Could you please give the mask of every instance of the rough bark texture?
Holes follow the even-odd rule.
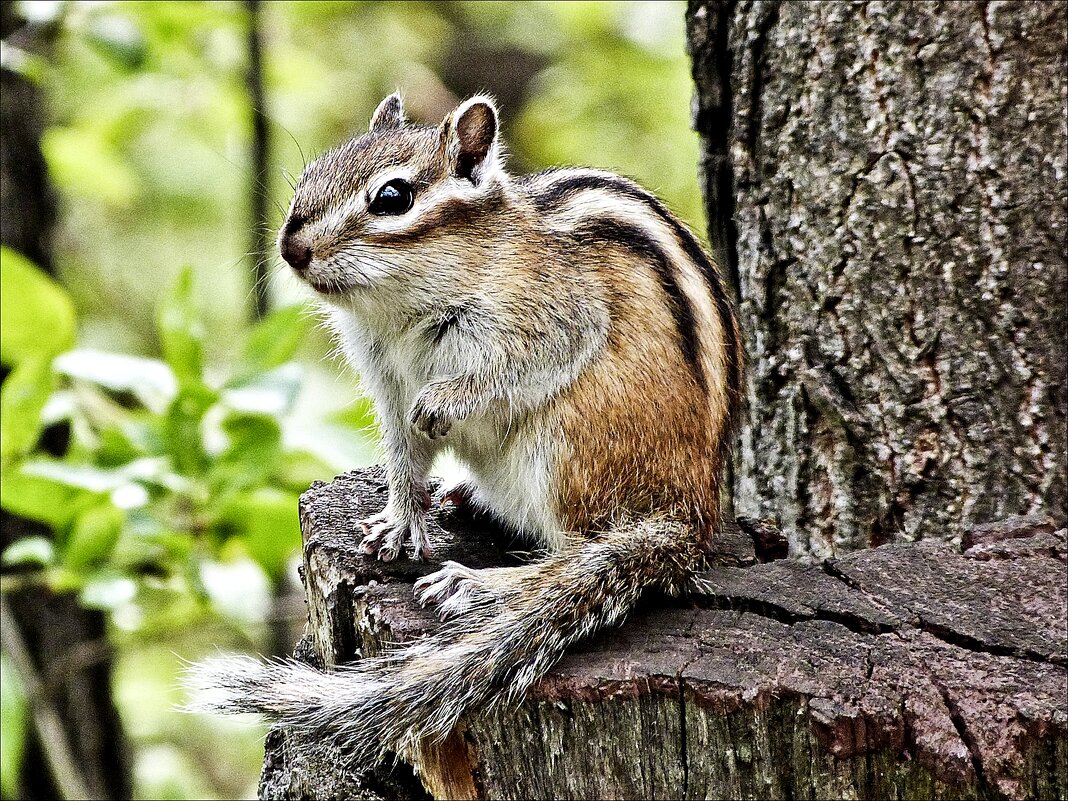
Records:
[[[1068,793],[1068,648],[1065,535],[1049,518],[1021,518],[959,533],[972,544],[966,552],[941,541],[892,545],[815,564],[786,561],[759,562],[751,541],[736,530],[725,531],[700,589],[681,601],[654,597],[619,630],[604,633],[567,656],[515,712],[473,716],[439,748],[425,750],[415,773],[403,762],[363,776],[346,769],[343,753],[310,751],[294,733],[276,729],[270,734],[260,790],[262,799],[426,797],[420,781],[438,798],[1065,798]],[[369,562],[356,553],[357,520],[383,506],[387,492],[380,471],[372,470],[340,477],[305,494],[301,505],[309,627],[297,655],[327,667],[420,635],[436,626],[433,617],[412,602],[411,582],[435,565]],[[435,510],[429,532],[438,557],[476,566],[500,564],[509,543],[498,541],[482,522]]]
[[[779,517],[796,553],[822,558],[869,545],[960,533],[972,523],[1026,513],[1048,513],[1063,525],[1066,514],[1066,362],[1066,167],[1068,88],[1065,3],[692,2],[686,16],[697,91],[694,122],[704,142],[703,175],[713,248],[737,286],[751,366],[735,486],[736,513]]]

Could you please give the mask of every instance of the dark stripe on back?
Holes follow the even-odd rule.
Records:
[[[622,178],[613,176],[584,174],[570,175],[563,171],[564,177],[530,197],[538,211],[549,213],[558,208],[573,194],[588,189],[603,189],[643,203],[670,227],[687,256],[699,267],[716,305],[723,329],[727,375],[726,379],[728,402],[729,426],[735,425],[741,396],[739,347],[733,307],[719,274],[696,238],[657,198]]]
[[[595,217],[581,223],[575,230],[575,235],[586,241],[590,239],[626,248],[653,267],[667,297],[667,305],[671,312],[679,338],[680,348],[699,386],[707,392],[707,380],[700,359],[700,348],[695,326],[693,310],[689,300],[679,285],[667,255],[657,243],[638,226],[608,217]]]

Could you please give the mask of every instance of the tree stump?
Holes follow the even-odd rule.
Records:
[[[653,597],[619,629],[604,632],[567,655],[515,711],[472,715],[442,745],[425,748],[413,768],[398,761],[361,775],[333,748],[307,749],[297,733],[276,727],[268,737],[261,798],[675,798],[1065,798],[1068,791],[1068,599],[1066,595],[1066,533],[1033,516],[960,532],[966,551],[939,541],[889,545],[814,564],[785,560],[761,562],[770,549],[728,526],[692,593],[681,599]],[[326,669],[431,631],[437,620],[412,601],[412,581],[436,567],[403,559],[385,565],[356,553],[358,520],[382,508],[387,497],[384,476],[378,467],[314,485],[300,501],[309,623],[297,655]],[[484,521],[435,506],[429,529],[436,556],[478,567],[508,564],[510,542]]]

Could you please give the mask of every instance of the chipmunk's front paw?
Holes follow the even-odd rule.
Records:
[[[409,418],[411,425],[431,439],[437,439],[445,436],[451,428],[452,419],[438,403],[424,391],[416,400],[409,414]]]
[[[439,505],[444,509],[451,509],[457,512],[472,512],[478,508],[475,502],[475,486],[470,483],[460,483],[442,492]]]
[[[463,408],[452,385],[446,382],[430,383],[420,392],[409,412],[409,421],[413,427],[431,439],[441,438],[449,432],[458,415],[458,410]]]
[[[445,561],[440,570],[424,577],[415,583],[414,589],[418,602],[424,606],[431,603],[437,605],[439,616],[443,619],[463,614],[474,605],[493,598],[493,593],[486,587],[477,570],[472,569],[453,561]]]
[[[366,535],[359,546],[360,551],[369,555],[374,555],[382,561],[392,561],[399,556],[407,540],[412,542],[414,550],[413,557],[417,561],[429,558],[431,554],[427,539],[425,520],[420,516],[408,517],[395,514],[387,510],[360,523]]]

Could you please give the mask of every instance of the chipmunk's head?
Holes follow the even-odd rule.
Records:
[[[480,217],[494,207],[508,178],[503,168],[496,109],[491,99],[480,95],[463,102],[437,126],[419,126],[406,123],[399,93],[384,98],[373,115],[368,132],[321,156],[305,169],[296,186],[293,201],[279,236],[280,253],[302,279],[321,295],[347,295],[433,262],[432,255],[441,253],[441,239],[476,233]]]

